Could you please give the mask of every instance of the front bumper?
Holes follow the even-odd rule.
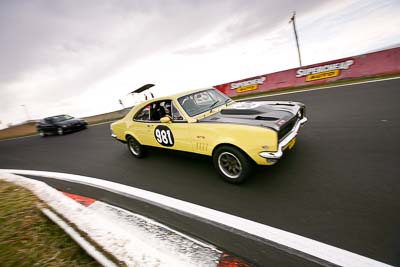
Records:
[[[278,145],[278,150],[275,152],[263,152],[259,153],[260,156],[267,159],[271,159],[275,160],[281,158],[284,150],[289,144],[297,135],[300,128],[302,126],[307,122],[307,118],[305,116],[304,118],[298,121],[297,122],[293,128],[287,135]]]

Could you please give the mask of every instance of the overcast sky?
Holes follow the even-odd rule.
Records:
[[[304,65],[360,54],[378,49],[400,44],[400,0],[356,0],[352,1],[290,0],[262,0],[258,1],[246,0],[151,0],[98,0],[94,1],[54,0],[1,0],[0,5],[0,78],[0,129],[8,123],[18,123],[28,119],[23,106],[25,104],[30,120],[64,113],[80,117],[120,109],[118,99],[122,98],[127,105],[133,102],[126,94],[146,83],[156,83],[155,94],[159,96],[186,90],[210,86],[261,74],[297,67],[298,61],[292,25],[288,23],[293,11],[297,12],[296,21]]]

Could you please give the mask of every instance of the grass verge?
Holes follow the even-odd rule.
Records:
[[[40,202],[31,192],[23,188],[7,182],[0,180],[0,223],[1,227],[0,236],[0,266],[55,266],[101,266],[92,258],[61,229],[46,217],[37,206]]]

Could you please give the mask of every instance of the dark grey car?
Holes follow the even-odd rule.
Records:
[[[49,117],[43,119],[39,121],[36,127],[38,132],[40,136],[45,136],[49,134],[55,134],[62,135],[65,133],[79,130],[87,128],[87,122],[82,119],[75,118],[69,115],[59,115],[55,116]]]

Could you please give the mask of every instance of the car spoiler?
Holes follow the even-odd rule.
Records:
[[[146,84],[142,86],[131,92],[130,94],[139,93],[143,92],[151,88],[152,87],[156,85],[153,84]]]
[[[142,86],[129,93],[128,94],[128,95],[132,95],[144,92],[148,90],[152,87],[156,85],[153,84],[146,84]],[[154,98],[154,96],[152,92],[150,90],[149,92],[151,96],[151,98]],[[145,98],[145,100],[148,100],[148,98],[147,94],[144,94]]]

